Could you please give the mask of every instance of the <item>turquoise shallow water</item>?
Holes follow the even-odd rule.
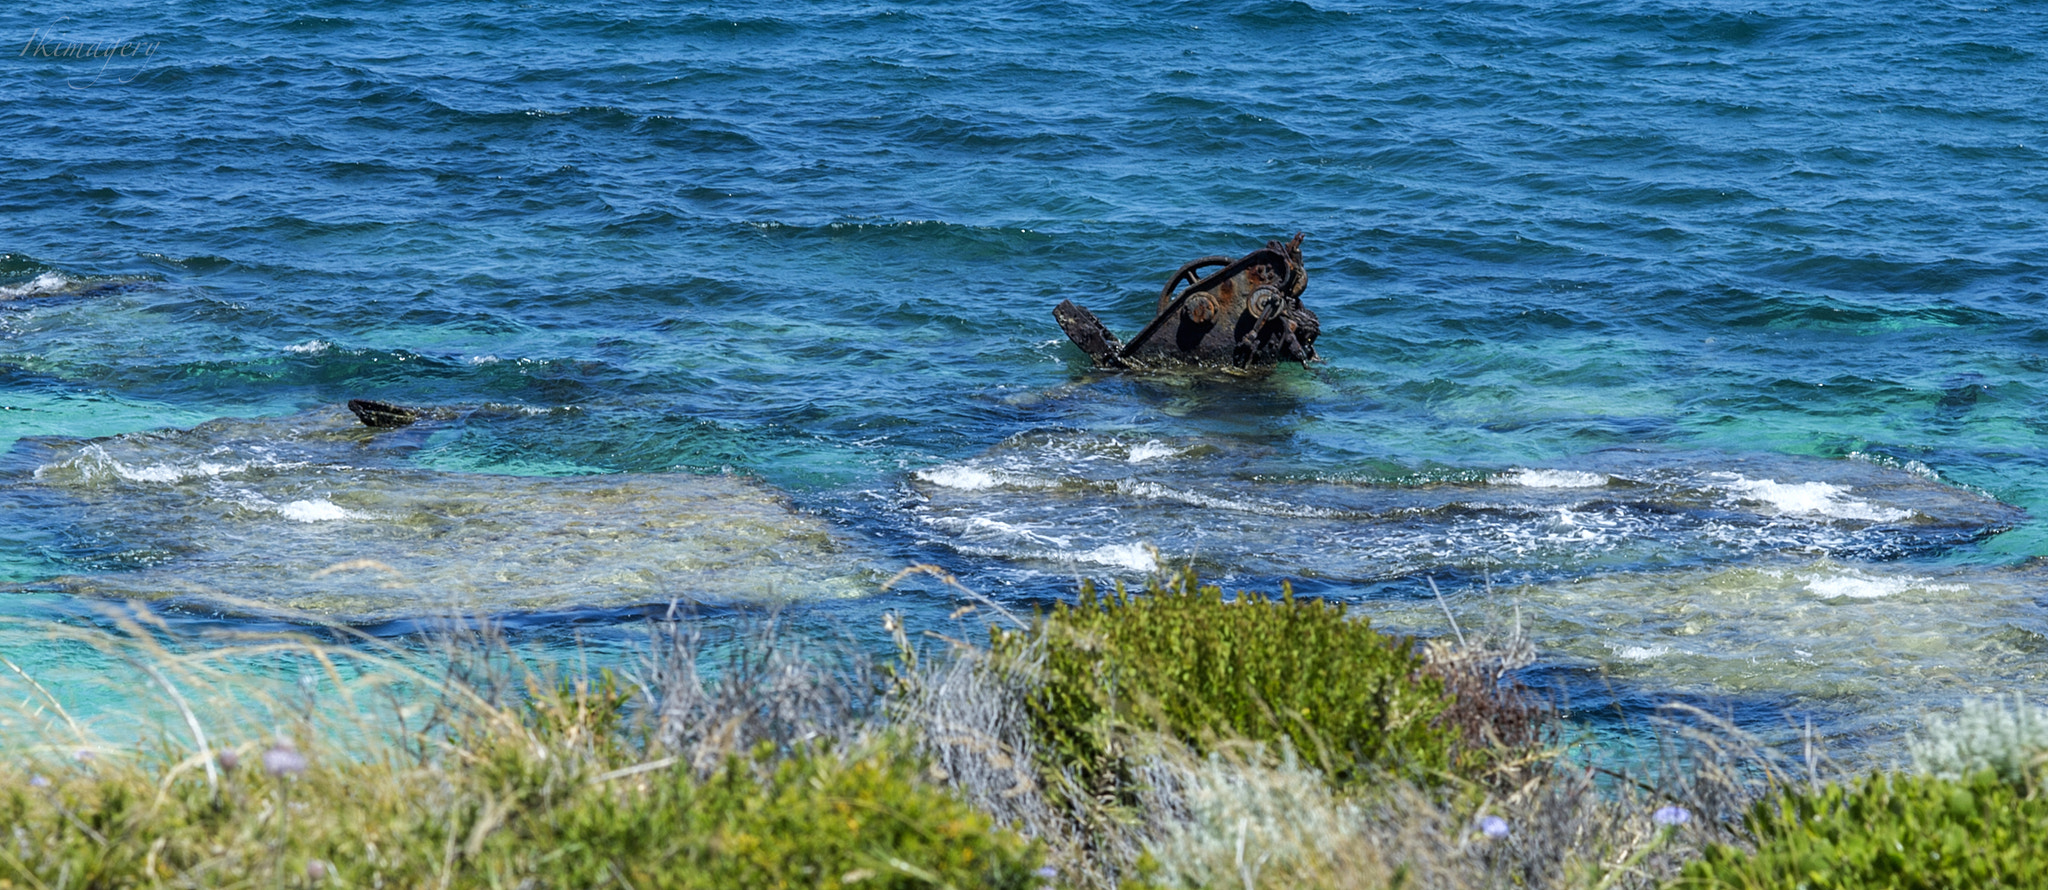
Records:
[[[0,20],[0,576],[27,610],[114,596],[158,600],[190,622],[272,621],[279,606],[390,628],[442,607],[492,612],[534,629],[604,626],[676,597],[720,607],[783,599],[851,628],[892,607],[942,617],[954,603],[932,582],[877,591],[903,565],[933,562],[999,599],[1028,605],[1069,594],[1077,577],[1136,577],[1158,552],[1241,588],[1298,587],[1423,634],[1448,630],[1429,579],[1468,626],[1524,619],[1547,656],[1531,677],[1590,713],[1677,698],[1708,702],[1761,729],[1809,715],[1846,745],[1895,737],[1919,710],[1997,692],[2047,693],[2044,582],[2048,370],[2045,10],[2034,4],[1459,3],[1423,6],[1258,1],[1227,4],[951,3],[548,7],[461,2],[12,6]],[[1126,334],[1143,325],[1159,281],[1188,258],[1243,251],[1301,230],[1325,362],[1253,379],[1098,376],[1051,322],[1052,304],[1074,298]],[[417,428],[371,436],[337,407],[354,396],[435,408]]]

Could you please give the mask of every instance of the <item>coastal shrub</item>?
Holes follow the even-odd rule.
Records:
[[[2040,839],[2048,836],[2048,800],[2030,794],[1986,769],[1963,781],[1924,775],[1874,773],[1852,783],[1784,792],[1756,803],[1745,821],[1755,840],[1754,852],[1724,844],[1708,845],[1701,858],[1686,865],[1672,888],[1809,888],[1813,890],[1848,890],[1866,888],[2048,887],[2048,857],[2041,856]]]
[[[0,823],[11,831],[0,849],[0,887],[618,886],[687,888],[815,887],[1035,887],[1042,850],[932,782],[921,760],[887,734],[783,747],[765,744],[725,759],[708,774],[637,740],[619,710],[625,698],[609,676],[592,683],[535,687],[524,704],[468,707],[431,737],[331,745],[316,734],[243,743],[205,757],[184,755],[168,742],[140,752],[104,745],[79,753],[0,759]]]
[[[1989,769],[2005,781],[2018,785],[2033,781],[2048,760],[2048,710],[2030,705],[2016,694],[2010,706],[2000,699],[1966,701],[1956,719],[1931,718],[1922,732],[1908,743],[1917,770],[1943,778],[1958,779]]]
[[[1085,583],[1077,604],[1056,606],[1028,631],[994,631],[993,648],[997,655],[1034,663],[1038,682],[1025,701],[1051,770],[1074,777],[1090,796],[1128,800],[1131,790],[1128,755],[1146,732],[1162,732],[1200,754],[1214,751],[1218,742],[1243,739],[1292,749],[1312,759],[1339,788],[1390,772],[1422,777],[1451,769],[1458,732],[1437,722],[1447,705],[1442,682],[1423,673],[1424,661],[1410,639],[1382,634],[1346,615],[1343,605],[1296,599],[1288,589],[1277,600],[1250,593],[1226,602],[1219,587],[1199,585],[1191,572],[1154,578],[1141,594],[1119,588],[1105,597]]]

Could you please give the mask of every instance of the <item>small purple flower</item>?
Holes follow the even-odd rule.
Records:
[[[331,871],[331,867],[321,859],[312,859],[307,862],[306,873],[309,880],[316,882],[323,880]]]
[[[1652,821],[1658,825],[1663,826],[1674,827],[1688,823],[1692,817],[1690,812],[1685,807],[1674,805],[1667,805],[1655,811],[1652,815]]]
[[[39,774],[32,774],[27,782],[31,787],[38,788],[45,788],[49,787],[51,783],[49,779]]]
[[[88,762],[94,759],[96,755],[91,749],[84,749],[82,748],[75,751],[75,759],[81,762]]]
[[[294,775],[304,772],[307,766],[306,758],[287,741],[282,740],[263,753],[261,758],[265,770],[275,776]]]
[[[1497,815],[1486,815],[1479,820],[1480,831],[1488,837],[1497,839],[1507,837],[1510,833],[1510,827],[1507,820]]]
[[[236,769],[239,764],[239,753],[233,749],[221,749],[217,755],[217,761],[221,768],[231,772]]]

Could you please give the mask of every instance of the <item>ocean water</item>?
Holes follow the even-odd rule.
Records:
[[[0,573],[9,615],[77,620],[97,603],[136,599],[194,627],[337,620],[396,635],[447,609],[499,616],[545,649],[685,600],[712,617],[777,605],[805,621],[878,640],[884,610],[942,623],[959,600],[929,575],[882,583],[921,563],[1020,609],[1071,596],[1078,578],[1138,580],[1160,558],[1236,588],[1336,598],[1383,626],[1429,635],[1523,624],[1544,654],[1527,678],[1588,722],[1635,726],[1668,700],[1696,703],[1777,739],[1810,722],[1839,749],[1887,757],[1924,712],[1998,693],[2048,694],[2048,105],[2048,9],[2034,3],[1338,2],[591,4],[308,2],[271,8],[200,2],[15,4],[0,18]],[[1244,252],[1302,231],[1323,362],[1256,375],[1122,376],[1095,372],[1052,322],[1051,306],[1072,298],[1127,335],[1146,322],[1160,281],[1189,258]],[[397,432],[362,429],[340,406],[358,396],[425,408],[426,420]]]

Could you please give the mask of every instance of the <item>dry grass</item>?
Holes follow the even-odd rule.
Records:
[[[879,687],[872,663],[850,647],[834,649],[782,639],[779,613],[769,612],[751,633],[736,631],[708,647],[702,627],[672,609],[665,619],[651,624],[648,647],[631,679],[639,692],[655,745],[703,775],[729,758],[765,744],[780,750],[825,740],[864,738],[880,728]],[[707,662],[718,668],[706,674]]]

